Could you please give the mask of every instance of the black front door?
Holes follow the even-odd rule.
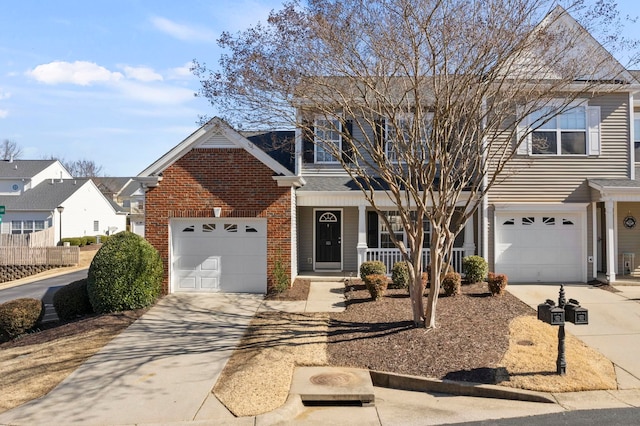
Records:
[[[341,258],[341,211],[333,211],[319,210],[315,212],[316,224],[316,264],[323,263],[328,267],[340,268]]]

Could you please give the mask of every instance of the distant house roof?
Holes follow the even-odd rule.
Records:
[[[66,179],[62,180],[56,179],[53,180],[49,179],[42,182],[38,185],[19,196],[0,196],[0,205],[4,205],[7,210],[16,211],[52,211],[70,197],[83,186],[87,183],[88,179]]]
[[[18,179],[27,178],[31,178],[44,170],[56,162],[58,160],[0,160],[0,178]]]
[[[241,131],[240,133],[255,145],[274,159],[287,168],[290,172],[295,172],[295,131]]]
[[[91,179],[102,193],[110,197],[120,192],[127,183],[131,180],[131,177],[92,177]]]
[[[118,195],[122,197],[129,197],[131,196],[139,190],[141,189],[141,185],[139,181],[131,180],[126,184],[126,185],[119,190]]]

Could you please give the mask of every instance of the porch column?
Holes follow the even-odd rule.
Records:
[[[474,222],[474,217],[472,216],[468,218],[468,219],[465,225],[464,232],[464,242],[463,246],[464,252],[464,257],[474,255],[476,246],[474,240],[475,231]]]
[[[615,205],[614,201],[606,201],[605,204],[606,239],[606,248],[607,270],[606,275],[608,282],[612,283],[616,281],[616,269],[617,263],[615,247],[615,230],[614,226],[615,222]]]
[[[358,205],[358,237],[357,248],[358,258],[357,273],[360,269],[360,265],[366,260],[366,249],[368,248],[366,239],[367,235],[366,230],[366,205]]]

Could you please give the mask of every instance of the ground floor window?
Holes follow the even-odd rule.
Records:
[[[393,233],[398,241],[407,241],[406,237],[406,233],[402,224],[400,213],[396,211],[385,211],[384,213],[388,220],[391,227],[391,229],[388,228],[382,218],[378,217],[377,218],[379,222],[378,226],[379,228],[379,248],[396,248],[392,241],[390,234]],[[424,217],[423,221],[424,239],[423,244],[423,248],[428,248],[430,244],[430,239],[431,227],[428,219]]]
[[[11,234],[28,234],[34,232],[40,231],[45,229],[45,221],[37,220],[26,220],[22,221],[18,220],[13,220],[15,221],[11,221]]]

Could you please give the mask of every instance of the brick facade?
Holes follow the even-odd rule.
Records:
[[[291,269],[291,187],[279,187],[272,177],[274,172],[244,149],[223,148],[225,149],[193,149],[162,172],[163,179],[157,187],[147,190],[145,205],[146,217],[145,230],[146,238],[159,252],[163,260],[164,268],[164,278],[163,287],[165,295],[169,290],[169,219],[176,217],[214,217],[213,207],[222,207],[221,217],[246,217],[267,218],[267,291],[274,287],[272,272],[275,260],[279,257],[286,271]]]

